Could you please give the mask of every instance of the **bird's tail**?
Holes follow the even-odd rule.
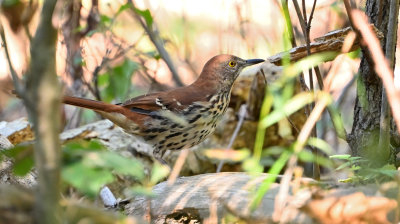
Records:
[[[141,119],[143,118],[143,115],[137,114],[133,116],[133,113],[128,109],[122,106],[118,105],[111,104],[99,101],[69,96],[63,96],[63,103],[66,104],[80,107],[93,110],[95,111],[104,117],[112,121],[112,122],[126,130],[129,133],[136,133],[138,123],[142,123]]]
[[[121,109],[121,106],[116,105],[103,102],[99,101],[69,96],[64,96],[63,99],[63,103],[66,104],[94,110],[99,112],[103,111],[104,112],[115,112]]]

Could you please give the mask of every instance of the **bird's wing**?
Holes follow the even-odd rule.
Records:
[[[129,109],[134,112],[149,115],[151,112],[160,110],[165,109],[169,110],[173,112],[178,112],[184,110],[195,102],[199,102],[207,100],[207,96],[203,92],[195,91],[191,91],[191,89],[183,87],[169,91],[158,93],[154,93],[145,95],[130,99],[122,104],[120,105]]]

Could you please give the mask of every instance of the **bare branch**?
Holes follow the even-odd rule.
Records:
[[[36,196],[35,217],[35,222],[49,224],[60,223],[62,219],[59,201],[60,193],[60,146],[59,133],[61,124],[60,111],[61,94],[55,66],[57,31],[52,25],[52,17],[57,1],[55,0],[44,1],[39,24],[31,44],[31,63],[26,83],[27,99],[23,102],[32,104],[32,108],[28,107],[28,113],[33,125],[35,132],[35,148],[34,152],[35,162],[35,166],[38,173],[38,192]]]
[[[24,98],[25,96],[20,82],[21,82],[12,64],[8,49],[8,45],[6,40],[4,30],[2,25],[0,23],[0,34],[3,44],[1,45],[5,48],[4,49],[6,55],[7,61],[10,71],[12,79],[14,86],[16,92],[19,97]]]
[[[151,26],[147,26],[146,24],[141,17],[137,13],[135,10],[136,8],[132,0],[128,0],[129,5],[130,4],[132,8],[131,12],[134,17],[140,24],[149,36],[150,39],[156,48],[160,55],[163,60],[164,60],[171,72],[174,80],[178,86],[182,86],[184,85],[180,78],[176,69],[169,54],[168,53],[165,48],[162,40],[158,33],[155,29],[154,24]]]
[[[238,115],[239,118],[234,131],[231,137],[227,147],[224,149],[226,150],[230,149],[239,133],[241,127],[243,123],[247,113],[247,106],[246,104],[242,104],[239,110]],[[221,160],[218,165],[216,172],[217,173],[221,172],[221,170],[224,164],[224,162],[225,161]]]
[[[390,67],[393,70],[395,62],[394,56],[395,57],[396,44],[397,38],[397,31],[399,8],[399,0],[391,0],[390,5],[388,26],[388,30],[386,42],[386,47],[385,51],[386,57],[389,61]],[[389,108],[386,90],[386,86],[382,86],[381,100],[380,128],[379,147],[383,152],[389,152],[390,134],[390,124],[391,116]],[[379,1],[381,8],[383,2]],[[381,17],[377,18],[381,20]],[[381,14],[378,16],[382,16]]]
[[[315,42],[310,43],[310,48],[311,54],[316,54],[326,52],[334,52],[341,53],[345,38],[353,29],[349,27],[343,29],[332,31],[321,37],[315,39]],[[293,48],[289,51],[290,57],[290,62],[295,62],[307,56],[307,49],[306,45],[302,45],[297,47]],[[282,60],[287,52],[282,52],[269,57],[268,61],[278,66],[282,65]],[[348,51],[342,53],[347,53],[355,50],[360,47],[360,43],[358,39],[356,39],[348,50]],[[383,34],[376,28],[371,24],[371,27],[379,39],[383,39]],[[327,59],[329,62],[332,58]]]

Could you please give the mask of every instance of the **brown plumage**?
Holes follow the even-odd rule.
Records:
[[[64,103],[94,110],[124,129],[128,133],[143,137],[144,140],[153,145],[154,149],[153,153],[156,159],[164,163],[162,157],[166,150],[179,150],[187,147],[191,147],[203,141],[207,136],[213,132],[218,122],[226,110],[229,103],[232,85],[243,68],[255,64],[265,61],[261,59],[244,60],[232,55],[217,55],[209,60],[205,65],[199,77],[195,82],[188,86],[174,89],[168,91],[139,96],[131,99],[121,104],[110,104],[102,102],[75,97],[65,96],[63,101]]]

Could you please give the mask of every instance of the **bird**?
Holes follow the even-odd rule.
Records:
[[[63,96],[63,103],[84,108],[93,110],[122,128],[126,133],[141,137],[144,141],[153,147],[153,157],[163,164],[167,164],[163,157],[164,153],[169,150],[173,151],[192,147],[200,143],[213,133],[219,122],[228,108],[233,84],[239,75],[243,68],[266,61],[262,59],[253,59],[245,60],[233,55],[222,54],[213,57],[205,64],[198,78],[190,85],[160,92],[142,95],[128,100],[123,103],[113,104],[82,98],[70,96]]]

